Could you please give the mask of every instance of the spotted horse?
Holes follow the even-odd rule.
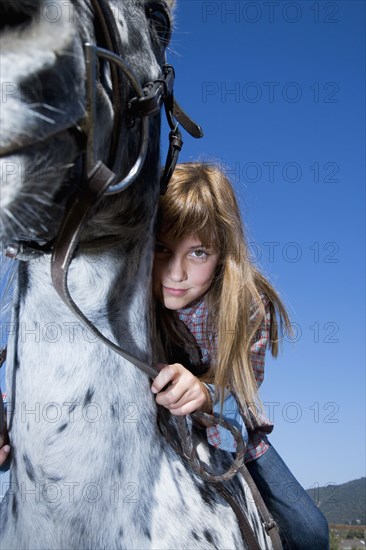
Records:
[[[7,358],[8,426],[12,448],[9,488],[0,506],[0,549],[109,549],[228,549],[272,547],[244,477],[239,474],[224,482],[219,491],[203,472],[225,472],[234,466],[232,457],[207,445],[204,428],[192,428],[192,444],[178,449],[166,436],[184,428],[170,419],[158,423],[158,410],[150,389],[154,347],[152,326],[151,275],[156,207],[161,187],[165,187],[181,144],[176,120],[193,134],[201,133],[175,102],[172,90],[175,72],[164,60],[170,37],[172,0],[71,0],[1,0],[1,106],[0,121],[1,207],[0,230],[2,245],[17,261],[17,277]],[[160,164],[160,108],[164,102],[171,129],[171,147],[162,179]],[[248,543],[229,499],[234,493],[257,542]],[[186,460],[188,450],[192,455],[191,463]]]

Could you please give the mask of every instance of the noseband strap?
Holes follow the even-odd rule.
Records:
[[[97,40],[101,48],[111,52],[123,52],[122,44],[113,13],[108,3],[103,0],[90,0],[95,14],[94,20],[95,32],[97,36]],[[112,96],[112,100],[115,114],[109,155],[108,166],[114,166],[115,161],[120,143],[122,117],[116,115],[122,112],[122,103],[120,91],[124,85],[121,71],[113,64],[111,64]]]

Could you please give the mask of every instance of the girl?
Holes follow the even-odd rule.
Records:
[[[197,163],[188,163],[177,166],[165,195],[161,197],[158,215],[158,229],[154,265],[153,286],[156,299],[158,329],[169,365],[158,364],[159,372],[152,385],[157,403],[169,409],[172,414],[183,415],[198,410],[220,414],[239,428],[248,444],[245,459],[246,465],[278,525],[286,548],[312,550],[329,548],[327,521],[288,469],[266,437],[273,427],[265,416],[258,395],[258,388],[263,380],[265,350],[267,346],[276,357],[278,349],[278,318],[281,328],[291,329],[287,313],[276,291],[250,260],[237,203],[230,182],[216,166]],[[208,442],[230,452],[235,451],[235,443],[230,433],[218,426],[207,430]]]

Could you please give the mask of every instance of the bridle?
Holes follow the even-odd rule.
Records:
[[[90,322],[73,300],[69,292],[67,283],[68,271],[78,246],[81,234],[96,207],[103,197],[124,191],[136,180],[144,164],[148,147],[149,117],[158,114],[164,104],[170,130],[170,144],[165,167],[161,180],[161,192],[164,193],[175,167],[183,143],[178,123],[195,138],[203,137],[202,130],[180,107],[173,97],[174,73],[173,66],[164,65],[161,77],[142,88],[133,72],[121,56],[123,49],[112,10],[105,0],[90,0],[95,14],[95,19],[102,45],[85,44],[85,51],[87,86],[87,98],[85,168],[85,181],[67,210],[57,237],[45,245],[27,241],[8,246],[7,256],[27,260],[52,251],[51,274],[54,287],[62,300],[80,321],[100,340],[111,349],[144,372],[151,378],[155,378],[159,372],[149,364],[134,356],[104,336],[95,325]],[[219,424],[231,432],[237,443],[237,451],[235,460],[224,474],[216,475],[206,470],[200,461],[192,441],[185,417],[177,420],[180,445],[174,445],[174,437],[167,438],[184,459],[188,461],[193,470],[207,481],[218,482],[229,479],[235,475],[243,463],[245,448],[241,435],[235,427],[223,420],[201,412],[195,412],[190,417],[207,427]],[[106,59],[110,64],[112,87],[112,103],[114,111],[114,122],[111,142],[107,164],[96,158],[95,140],[97,65],[99,59]],[[129,103],[129,114],[132,120],[140,119],[140,134],[139,151],[136,161],[127,174],[122,176],[117,173],[117,152],[122,146],[122,136],[121,125],[123,77],[127,77],[136,95]],[[22,148],[35,143],[22,144]],[[0,157],[10,153],[7,149]],[[164,432],[165,428],[161,423],[160,428]],[[60,132],[70,129],[65,127]]]
[[[96,166],[96,157],[94,143],[96,112],[96,75],[97,59],[102,58],[110,62],[113,95],[112,99],[115,115],[108,164],[112,171],[116,172],[115,164],[117,152],[122,146],[121,118],[122,104],[121,92],[123,88],[122,73],[130,82],[136,95],[129,103],[129,116],[132,121],[139,117],[141,126],[140,139],[140,150],[136,162],[127,175],[121,180],[111,184],[104,193],[106,195],[118,193],[124,190],[135,180],[139,173],[146,157],[148,142],[148,118],[159,113],[164,104],[168,123],[171,129],[170,138],[170,144],[164,171],[161,180],[161,193],[164,193],[175,167],[183,143],[181,134],[178,127],[178,122],[192,136],[196,138],[203,137],[202,129],[183,111],[176,101],[173,92],[175,75],[173,66],[165,64],[161,76],[154,81],[147,83],[143,89],[131,69],[122,58],[122,45],[113,14],[108,4],[103,0],[92,0],[93,8],[98,17],[101,34],[104,38],[105,48],[85,43],[85,50],[87,73],[87,100],[90,124],[88,130],[86,153],[87,174],[91,174]]]

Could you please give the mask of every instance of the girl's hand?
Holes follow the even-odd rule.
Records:
[[[8,440],[9,442],[7,431],[5,430],[0,436],[0,466],[2,466],[6,461],[9,455],[10,451],[10,447],[8,444]]]
[[[155,364],[155,367],[160,370],[151,387],[152,392],[156,394],[156,402],[169,410],[173,415],[186,415],[200,409],[205,411],[211,408],[206,388],[196,377],[181,364],[176,363],[171,365],[161,364]],[[163,391],[161,391],[169,382],[171,384]]]

